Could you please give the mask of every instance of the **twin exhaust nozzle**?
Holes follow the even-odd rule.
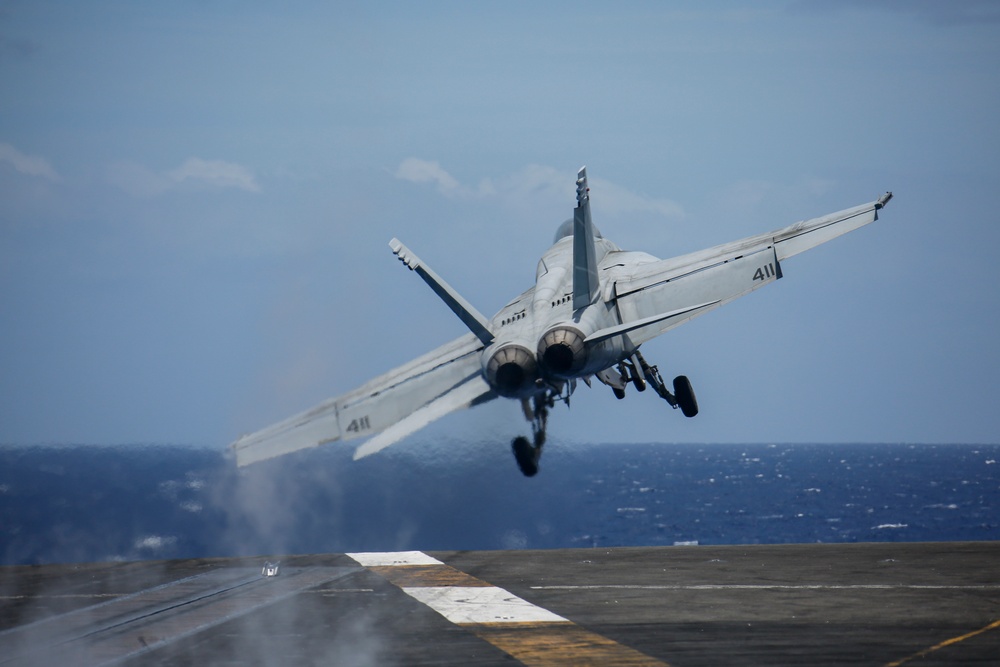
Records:
[[[492,352],[484,366],[486,380],[497,393],[505,397],[524,397],[533,393],[539,380],[545,378],[564,380],[573,377],[583,369],[588,360],[583,333],[572,327],[560,326],[550,330],[540,339],[535,352],[520,344],[507,344]]]

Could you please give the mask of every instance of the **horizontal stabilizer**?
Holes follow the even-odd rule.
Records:
[[[689,314],[697,310],[710,307],[719,304],[718,300],[685,307],[664,313],[657,314],[637,320],[627,322],[619,325],[598,330],[586,337],[585,342],[588,345],[599,343],[610,338],[653,324],[658,323],[671,318]]]
[[[491,389],[481,376],[476,376],[430,402],[407,417],[386,429],[363,444],[355,452],[353,458],[357,460],[378,452],[426,426],[430,423],[454,411],[470,407],[475,402],[491,393]]]

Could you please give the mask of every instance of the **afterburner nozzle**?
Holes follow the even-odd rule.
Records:
[[[506,397],[518,397],[525,394],[534,387],[537,376],[537,365],[534,355],[526,348],[520,345],[513,344],[502,347],[494,352],[489,358],[485,366],[485,372],[487,383],[500,395]]]
[[[538,345],[538,357],[545,373],[560,378],[566,378],[573,377],[576,372],[583,368],[586,362],[586,352],[583,333],[572,327],[561,326],[550,330],[542,337]]]

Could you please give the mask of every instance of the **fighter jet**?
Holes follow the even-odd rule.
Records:
[[[618,399],[624,398],[629,385],[639,392],[650,389],[689,419],[699,413],[695,394],[687,377],[679,374],[668,387],[656,366],[649,364],[640,352],[640,345],[694,318],[782,278],[784,260],[876,220],[893,195],[889,191],[875,201],[755,236],[666,260],[641,252],[623,250],[599,233],[591,218],[590,193],[585,166],[577,173],[575,214],[558,228],[554,242],[538,262],[535,283],[488,319],[395,237],[388,245],[404,265],[421,277],[467,327],[469,333],[371,381],[357,389],[238,440],[231,445],[240,466],[332,442],[369,438],[353,453],[356,460],[379,451],[449,413],[500,398],[519,400],[531,429],[531,439],[520,435],[511,443],[515,459],[523,475],[535,476],[545,441],[548,412],[558,401],[567,404],[579,381],[591,386],[595,380],[609,387]]]

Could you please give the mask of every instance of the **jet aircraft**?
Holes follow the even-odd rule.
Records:
[[[591,386],[594,379],[610,388],[618,399],[624,398],[628,384],[641,392],[650,386],[655,394],[690,418],[699,412],[691,381],[679,374],[669,386],[640,352],[641,344],[690,320],[782,278],[784,260],[878,219],[878,213],[893,196],[889,191],[875,201],[766,233],[670,259],[659,259],[644,252],[625,251],[602,236],[592,221],[586,167],[577,172],[575,214],[558,228],[554,243],[537,264],[536,283],[488,319],[395,237],[389,244],[393,253],[424,280],[469,329],[469,333],[375,379],[357,389],[238,440],[231,445],[240,466],[335,441],[368,438],[354,453],[355,460],[382,450],[446,414],[501,397],[520,401],[533,437],[515,437],[511,447],[522,474],[535,476],[545,439],[548,411],[559,401],[567,404],[579,381]]]

